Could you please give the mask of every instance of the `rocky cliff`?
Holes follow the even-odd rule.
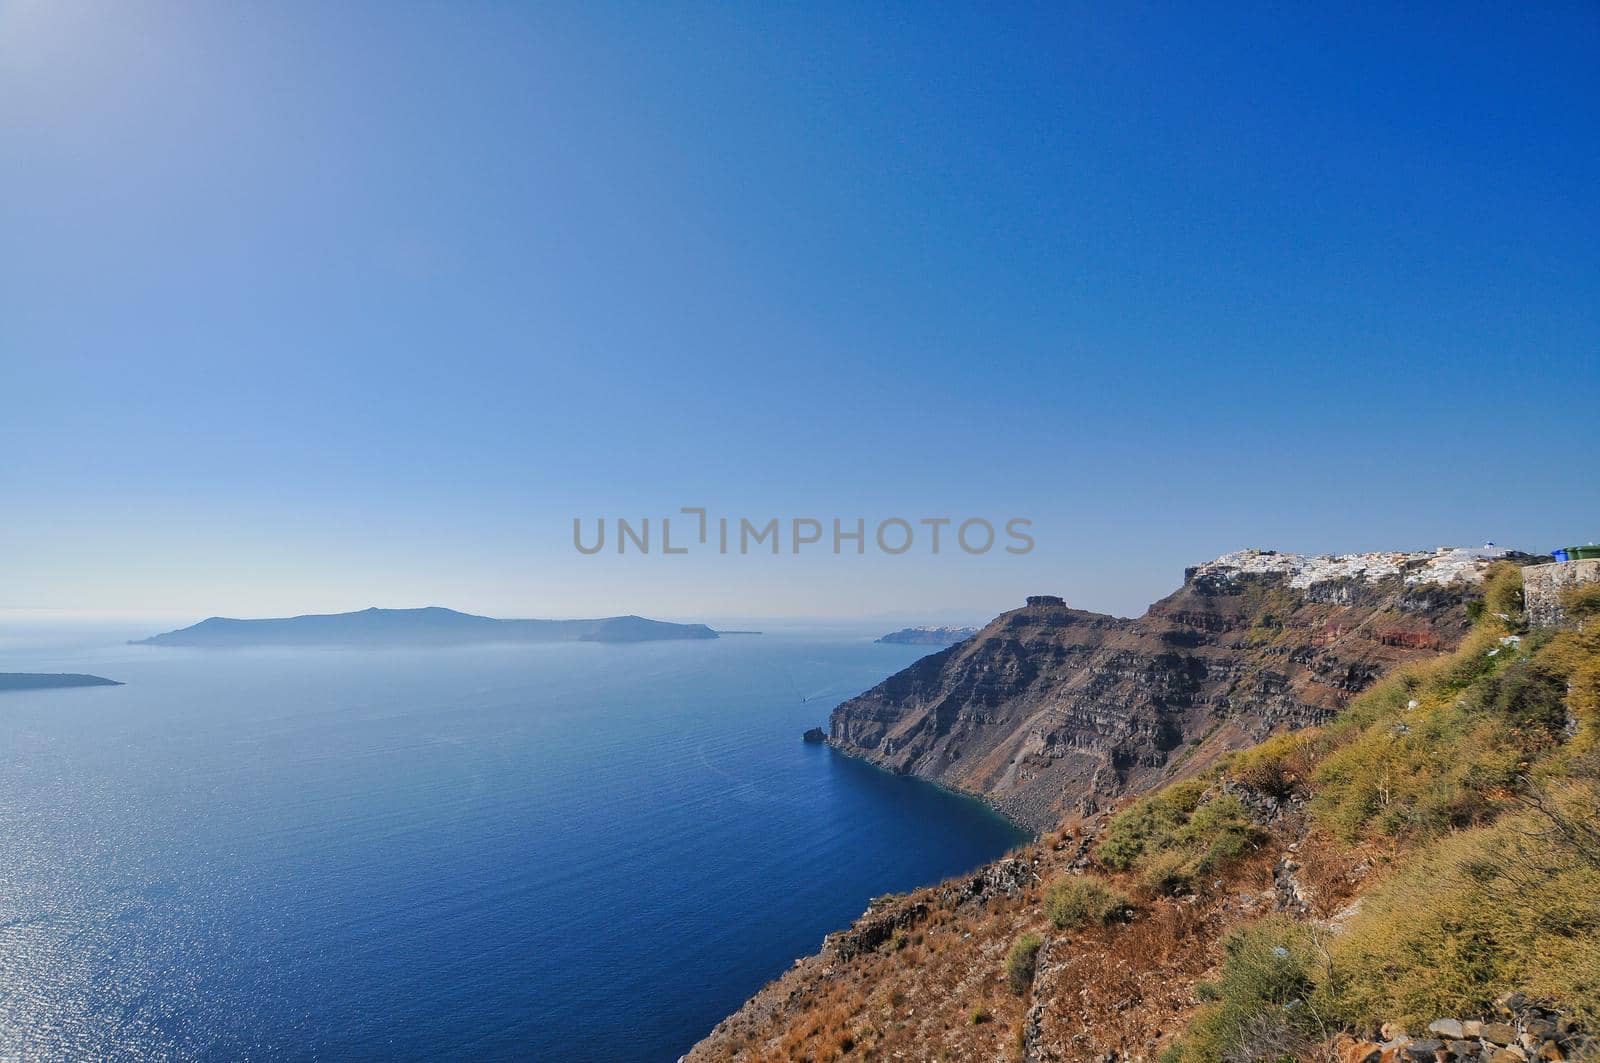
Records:
[[[1226,751],[1252,744],[1277,731],[1323,722],[1390,667],[1454,648],[1470,626],[1465,607],[1489,562],[1505,552],[1489,549],[1312,557],[1261,551],[1243,551],[1188,570],[1182,587],[1137,618],[1126,619],[1069,608],[1059,597],[1040,596],[996,619],[972,639],[925,658],[836,709],[830,719],[829,740],[836,748],[887,767],[983,796],[1017,820],[1040,831],[1094,810],[1105,800],[1199,770]]]
[[[761,990],[689,1052],[688,1063],[781,1060],[1020,1060],[1024,1063],[1208,1063],[1283,1059],[1373,1063],[1510,1063],[1600,1058],[1600,676],[1600,585],[1568,587],[1558,602],[1569,623],[1558,630],[1534,625],[1520,572],[1468,562],[1453,573],[1427,555],[1323,578],[1341,560],[1238,554],[1192,571],[1183,589],[1134,622],[1077,613],[1046,597],[998,620],[980,641],[1104,654],[1115,639],[1195,629],[1215,632],[1184,651],[1210,664],[1229,640],[1249,648],[1233,681],[1244,687],[1261,647],[1251,629],[1351,623],[1460,641],[1456,650],[1377,683],[1331,726],[1278,735],[1177,783],[1062,825],[969,876],[872,901],[864,915]],[[1331,644],[1341,663],[1426,652],[1411,639],[1380,635],[1362,648],[1347,627]],[[936,655],[897,678],[905,691],[981,665],[956,652]],[[1045,686],[1042,666],[993,715]],[[1314,692],[1328,685],[1296,673],[1286,690]],[[1247,686],[1227,711],[1242,714],[1258,699]],[[1294,605],[1267,624],[1262,599]],[[1230,621],[1177,624],[1174,613]],[[1059,679],[1064,698],[1088,697]],[[1309,692],[1290,699],[1316,712]],[[1462,637],[1457,612],[1475,617]]]

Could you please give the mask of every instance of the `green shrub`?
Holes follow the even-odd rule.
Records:
[[[1129,897],[1100,879],[1088,876],[1071,876],[1055,882],[1048,891],[1045,900],[1045,912],[1057,928],[1068,928],[1092,925],[1103,926],[1118,918],[1131,904]]]
[[[1008,984],[1012,991],[1019,995],[1025,994],[1031,987],[1035,974],[1038,955],[1043,943],[1042,937],[1036,932],[1026,932],[1017,938],[1009,950],[1006,962],[1006,971]]]
[[[1141,799],[1115,817],[1098,849],[1099,859],[1109,867],[1119,870],[1130,869],[1145,853],[1171,845],[1174,832],[1183,825],[1198,804],[1204,791],[1204,783],[1193,780],[1171,785],[1156,793]]]
[[[1149,888],[1172,894],[1190,887],[1199,876],[1210,875],[1257,844],[1263,835],[1240,800],[1230,794],[1218,793],[1207,798],[1204,782],[1190,781],[1169,787],[1134,804],[1114,819],[1098,852],[1101,861],[1114,869],[1136,869]]]
[[[1154,893],[1173,896],[1189,892],[1195,884],[1194,870],[1185,854],[1173,851],[1154,854],[1141,860],[1139,875],[1141,883]]]
[[[1305,1058],[1305,1050],[1328,1034],[1312,1002],[1319,971],[1318,953],[1310,931],[1303,925],[1277,915],[1233,930],[1224,940],[1224,955],[1220,977],[1209,985],[1207,994],[1213,1001],[1202,1010],[1191,1027],[1178,1058],[1203,1063],[1240,1059],[1267,1060]]]
[[[1262,836],[1261,830],[1251,819],[1247,810],[1239,799],[1229,794],[1222,794],[1200,805],[1177,835],[1178,844],[1186,851],[1193,853],[1194,871],[1201,874],[1212,873],[1256,844]]]

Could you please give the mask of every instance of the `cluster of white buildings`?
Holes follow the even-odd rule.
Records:
[[[1221,577],[1256,574],[1286,574],[1290,587],[1303,588],[1331,580],[1354,579],[1372,582],[1399,575],[1408,583],[1448,583],[1460,580],[1479,582],[1491,561],[1506,556],[1507,551],[1489,543],[1481,547],[1440,547],[1433,551],[1388,551],[1316,556],[1251,549],[1231,553],[1196,567],[1194,575]]]

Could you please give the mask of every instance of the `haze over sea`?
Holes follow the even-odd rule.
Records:
[[[799,741],[838,702],[920,657],[928,647],[876,645],[862,632],[814,630],[636,645],[555,644],[419,650],[187,650],[119,644],[163,627],[6,630],[0,638],[0,671],[70,671],[108,675],[126,686],[0,694],[0,1057],[59,1058],[428,1058],[673,1060],[756,989],[861,912],[871,895],[934,881],[990,860],[1022,836],[979,804]]]

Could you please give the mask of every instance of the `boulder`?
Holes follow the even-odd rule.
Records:
[[[1382,1054],[1383,1046],[1375,1042],[1355,1039],[1346,1034],[1341,1034],[1334,1044],[1339,1063],[1379,1063]]]
[[[1513,991],[1503,994],[1495,1000],[1494,1007],[1497,1013],[1509,1017],[1515,1017],[1529,1002],[1525,994]]]
[[[1427,1026],[1427,1032],[1436,1036],[1449,1039],[1459,1039],[1465,1036],[1462,1023],[1458,1020],[1446,1018],[1436,1020]]]
[[[1534,1016],[1523,1019],[1523,1030],[1525,1034],[1535,1037],[1541,1042],[1555,1037],[1558,1032],[1557,1023],[1544,1016]]]
[[[1508,1046],[1514,1044],[1517,1039],[1517,1031],[1509,1024],[1502,1022],[1488,1022],[1482,1024],[1479,1035],[1482,1039],[1497,1045]]]

